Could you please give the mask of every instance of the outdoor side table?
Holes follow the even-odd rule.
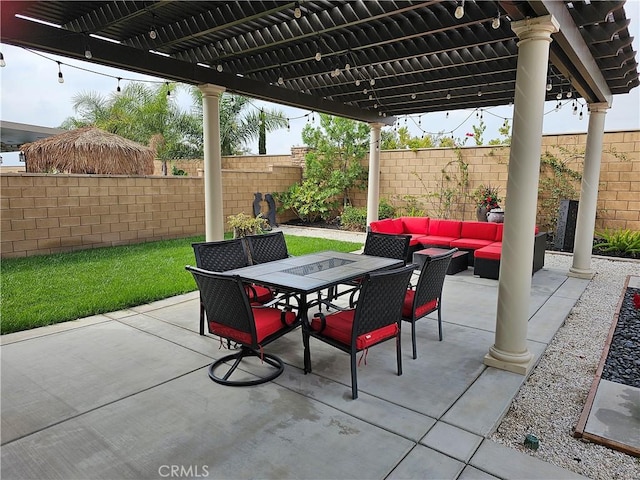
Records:
[[[457,250],[452,257],[447,272],[448,275],[453,275],[463,271],[466,271],[468,267],[468,252]],[[425,264],[426,256],[436,256],[445,253],[450,250],[432,247],[416,251],[413,255],[413,263],[416,264],[419,270]]]

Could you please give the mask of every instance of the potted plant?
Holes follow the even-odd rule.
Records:
[[[499,203],[501,199],[498,195],[498,188],[488,185],[480,184],[473,193],[473,197],[476,203],[477,208],[476,213],[478,221],[487,221],[487,214],[493,209],[499,208]]]

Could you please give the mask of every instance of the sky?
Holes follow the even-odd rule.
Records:
[[[134,73],[3,44],[0,48],[7,66],[0,68],[0,120],[57,128],[66,118],[76,115],[72,107],[74,95],[83,92],[95,92],[105,97],[116,91],[119,76],[121,87],[130,81],[164,82],[164,79],[140,75]],[[447,111],[408,117],[398,117],[398,126],[407,126],[412,134],[419,136],[425,133],[445,133],[458,139],[468,138],[467,146],[475,143],[465,135],[480,123],[480,112],[473,110]],[[267,154],[289,154],[292,146],[302,145],[301,133],[306,123],[319,117],[310,111],[254,100],[253,105],[282,111],[289,120],[291,130],[281,129],[267,134]],[[588,126],[587,108],[578,106],[577,114],[573,115],[572,100],[564,97],[561,110],[555,110],[556,102],[546,102],[542,134],[586,133]],[[640,87],[636,87],[627,95],[615,96],[605,118],[605,131],[640,130]],[[485,143],[499,137],[498,129],[507,118],[512,126],[512,106],[486,108],[481,112],[486,128],[483,138]],[[640,26],[640,0],[629,0],[625,6],[626,16],[631,19],[630,34],[634,37],[633,50],[639,52]],[[188,110],[192,103],[184,90],[175,99],[183,110]],[[2,153],[2,165],[18,165],[17,153]],[[64,77],[64,83],[58,83],[58,60]],[[257,153],[257,138],[253,144],[247,145],[251,152]],[[583,109],[583,118],[579,119],[579,111]]]

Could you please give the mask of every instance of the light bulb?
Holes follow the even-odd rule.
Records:
[[[364,89],[363,92],[364,95],[367,95],[368,91],[367,89]]]
[[[477,94],[478,97],[481,97],[482,96],[482,92],[480,89]]]
[[[371,100],[373,100],[373,96],[371,95],[369,95],[368,99]]]
[[[374,86],[375,84],[375,79],[371,79],[370,82],[369,82],[371,86]]]
[[[561,100],[562,98],[562,94],[560,91],[558,94],[557,92],[556,98],[557,100]]]
[[[116,93],[121,93],[121,91],[120,82],[121,78],[118,78],[117,81],[117,86]]]
[[[358,86],[360,86],[360,80],[358,79],[355,80],[355,85]]]
[[[550,81],[548,84],[547,82],[546,89],[547,91],[551,91],[553,87],[552,83]]]
[[[152,28],[149,32],[149,37],[153,40],[155,40],[157,37],[157,33],[155,29],[156,28]]]
[[[4,67],[6,66],[6,62],[5,62],[3,54],[0,51],[0,67]]]
[[[455,11],[454,15],[456,19],[461,19],[464,15],[464,8],[462,5],[458,5]]]
[[[451,95],[450,92],[447,92],[446,97],[447,100],[450,100],[451,99]]]
[[[92,57],[92,53],[89,47],[87,45],[87,48],[85,50],[84,55],[86,59],[91,59]]]
[[[64,79],[63,75],[61,71],[59,71],[58,74],[58,82],[62,84],[63,82],[64,84]]]
[[[579,118],[581,121],[583,118],[583,113],[584,112],[580,111]]]
[[[411,95],[411,99],[415,100],[416,98],[416,94],[414,93],[412,94]]]
[[[345,67],[345,70],[349,71],[351,67],[352,66],[348,63],[346,63],[344,69]]]
[[[284,81],[282,76],[280,76],[277,81],[277,82],[279,85],[283,85]]]
[[[314,57],[316,61],[320,61],[321,59],[321,53],[319,52],[317,52]]]
[[[571,98],[572,96],[572,91],[568,91],[566,95],[567,98]]]
[[[378,104],[376,103],[373,105],[374,109],[377,109],[378,108]]]
[[[578,109],[576,105],[573,109],[573,115],[577,115],[578,111]]]
[[[336,68],[333,73],[334,73],[334,77],[336,77],[340,75],[340,70],[337,68]]]
[[[294,13],[294,17],[297,19],[301,18],[302,14],[301,8],[300,7],[298,3],[295,4]]]
[[[223,66],[220,64],[219,63],[216,67],[216,69],[218,72],[222,72],[223,70]]]
[[[491,24],[492,28],[495,29],[496,29],[500,28],[501,21],[499,16],[495,18],[494,18]]]

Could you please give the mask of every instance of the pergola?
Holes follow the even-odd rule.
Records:
[[[495,342],[485,357],[485,364],[525,374],[533,366],[526,342],[544,101],[569,93],[589,104],[590,115],[571,275],[591,277],[591,252],[605,115],[615,95],[626,94],[640,83],[623,1],[516,1],[431,0],[427,1],[162,1],[19,1],[1,2],[0,41],[198,86],[204,94],[205,186],[206,239],[222,239],[224,229],[218,106],[219,95],[225,90],[269,101],[363,121],[371,125],[368,206],[368,222],[377,219],[380,128],[395,121],[393,116],[468,108],[513,104],[513,124],[497,313]]]

